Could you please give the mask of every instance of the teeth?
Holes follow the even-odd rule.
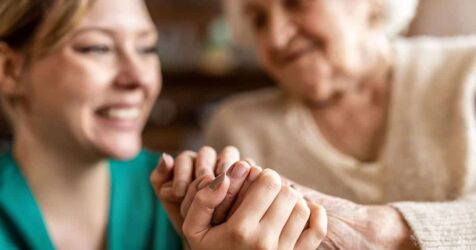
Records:
[[[105,112],[105,115],[110,118],[115,119],[126,120],[137,119],[140,115],[140,109],[136,108],[111,108]]]

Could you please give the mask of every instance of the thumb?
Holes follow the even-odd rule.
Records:
[[[214,211],[221,203],[225,198],[229,188],[230,182],[225,172],[214,179],[207,187],[200,190],[196,195],[185,218],[183,226],[183,232],[189,241],[194,241],[197,239],[202,239],[203,237],[211,227],[211,224]]]

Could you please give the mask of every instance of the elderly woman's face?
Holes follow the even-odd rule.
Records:
[[[27,73],[27,98],[32,126],[40,136],[49,136],[51,141],[60,140],[60,144],[69,143],[96,155],[125,159],[134,156],[141,147],[141,132],[147,117],[160,88],[160,75],[159,62],[156,52],[157,34],[143,2],[138,0],[97,0],[84,18],[67,36],[59,49],[46,57],[33,62]]]
[[[348,87],[342,83],[361,74],[367,58],[366,45],[373,28],[371,26],[371,7],[370,0],[240,0],[244,3],[243,8],[244,14],[250,25],[253,32],[257,50],[262,66],[289,92],[309,102],[323,101],[336,92]]]

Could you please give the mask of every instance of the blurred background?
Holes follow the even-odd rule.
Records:
[[[202,131],[208,119],[221,100],[236,93],[272,86],[273,82],[258,68],[252,53],[234,45],[222,14],[220,0],[147,0],[153,18],[158,27],[160,35],[159,52],[162,64],[164,86],[144,132],[144,142],[146,147],[158,151],[176,152],[185,149],[196,149],[203,144]],[[423,35],[444,36],[469,35],[476,33],[476,18],[473,13],[476,8],[476,0],[420,0],[417,16],[404,36],[419,36]],[[0,151],[9,147],[10,135],[5,122],[0,113]]]

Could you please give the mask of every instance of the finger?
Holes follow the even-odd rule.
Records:
[[[163,206],[167,213],[175,229],[179,232],[181,232],[181,226],[183,223],[183,218],[180,214],[179,211],[179,207],[181,198],[178,197],[174,194],[172,186],[172,182],[168,182],[163,185],[162,186],[160,190],[158,195],[161,201],[162,206]]]
[[[272,235],[276,235],[279,237],[287,222],[299,198],[300,198],[296,190],[286,186],[282,186],[280,191],[278,195],[273,202],[269,209],[267,210],[260,223],[262,228],[268,232],[272,232]]]
[[[173,187],[175,194],[179,197],[183,197],[185,196],[188,185],[191,183],[193,175],[194,164],[196,153],[192,151],[185,151],[178,156],[175,163],[174,174]]]
[[[157,167],[154,170],[151,174],[150,179],[150,181],[157,196],[159,195],[159,191],[162,185],[168,181],[170,181],[172,177],[174,162],[173,158],[169,155],[165,153],[162,155]]]
[[[325,237],[327,233],[327,217],[326,210],[321,206],[314,203],[310,203],[309,205],[311,212],[309,223],[309,228],[304,230],[302,234],[299,238],[296,245],[295,249],[317,249]]]
[[[247,162],[251,165],[249,166],[257,166],[256,160],[255,162],[252,158],[246,158],[243,160]]]
[[[305,228],[310,216],[311,211],[305,200],[300,197],[294,208],[291,215],[286,223],[281,233],[279,241],[279,249],[293,249],[301,234]]]
[[[198,152],[196,160],[195,177],[197,178],[204,175],[208,175],[214,178],[215,177],[214,172],[215,166],[216,168],[217,159],[217,155],[216,151],[212,148],[207,146],[201,148]]]
[[[252,183],[248,191],[241,204],[230,218],[230,220],[244,221],[255,224],[259,223],[277,196],[280,192],[281,188],[281,180],[279,175],[274,171],[270,169],[264,169],[255,181],[256,182]]]
[[[248,175],[250,169],[250,165],[246,162],[242,161],[239,161],[229,168],[226,174],[230,179],[230,186],[228,190],[227,194],[224,200],[216,209],[212,220],[212,224],[215,225],[222,223],[225,219],[230,209],[235,201],[240,190]]]
[[[251,185],[258,177],[262,171],[261,167],[252,166],[246,179],[243,185],[240,190],[236,200],[232,206],[229,213],[228,214],[228,218],[233,214],[240,205],[242,202],[248,190]]]
[[[186,238],[190,240],[203,238],[203,237],[211,226],[211,222],[214,210],[224,199],[228,190],[229,184],[229,180],[225,174],[223,174],[215,178],[209,185],[198,192],[193,201],[188,212],[183,225],[183,231]]]
[[[192,182],[188,189],[184,199],[183,200],[180,207],[180,212],[183,218],[185,218],[192,203],[194,198],[195,198],[197,192],[207,185],[215,179],[207,175],[204,176],[200,177]]]
[[[217,168],[215,169],[216,175],[219,175],[225,172],[231,165],[240,160],[240,153],[236,147],[230,146],[226,146],[220,153],[218,157]]]

